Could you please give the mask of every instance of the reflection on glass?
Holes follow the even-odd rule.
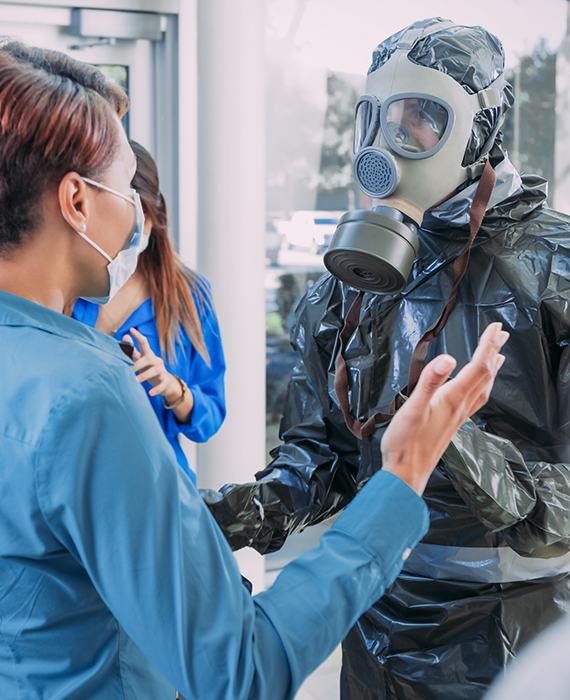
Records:
[[[427,99],[419,99],[414,97],[401,99],[392,101],[387,107],[386,113],[389,135],[392,140],[399,148],[410,153],[420,153],[429,151],[436,146],[443,135],[448,121],[447,110],[441,105],[434,101]]]
[[[290,347],[289,332],[295,309],[305,292],[326,272],[323,257],[343,212],[360,206],[359,195],[352,176],[352,146],[355,104],[364,87],[364,77],[330,72],[325,70],[314,73],[303,70],[298,73],[306,87],[291,95],[283,78],[292,68],[292,63],[272,64],[269,71],[276,79],[270,82],[271,95],[268,101],[268,143],[266,243],[266,327],[267,388],[266,443],[268,451],[278,444],[278,430],[290,376],[300,357]],[[318,109],[315,104],[316,94],[319,101]]]

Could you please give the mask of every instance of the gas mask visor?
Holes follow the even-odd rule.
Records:
[[[419,93],[403,93],[390,96],[381,105],[375,95],[364,95],[358,100],[355,110],[355,123],[353,145],[353,157],[356,162],[365,148],[372,147],[377,138],[380,126],[385,144],[391,151],[404,158],[419,159],[430,157],[439,151],[448,139],[454,124],[454,110],[448,103],[439,98]]]
[[[413,91],[391,95],[381,104],[374,95],[364,95],[358,101],[355,111],[355,123],[353,144],[354,178],[359,188],[374,200],[389,197],[398,186],[401,177],[398,159],[421,160],[435,155],[444,145],[452,131],[455,121],[453,108],[443,99]],[[416,222],[392,206],[376,206],[369,210],[350,211],[342,217],[330,247],[325,256],[325,265],[330,272],[343,281],[361,290],[376,293],[396,293],[404,288],[419,246]]]

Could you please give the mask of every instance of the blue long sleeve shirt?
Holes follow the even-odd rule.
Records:
[[[230,548],[188,476],[182,471],[128,360],[113,339],[61,314],[5,292],[0,292],[0,673],[0,699],[7,700],[174,700],[174,687],[188,700],[291,700],[303,679],[328,655],[362,613],[380,596],[401,569],[407,548],[413,548],[428,528],[427,510],[422,500],[396,475],[378,472],[323,537],[320,547],[286,566],[272,588],[251,598],[243,585]]]
[[[161,396],[148,396],[152,386],[147,381],[142,384],[166,436],[175,452],[177,461],[195,483],[196,479],[178,440],[178,435],[182,434],[194,442],[206,442],[220,427],[226,414],[224,387],[225,364],[221,339],[216,316],[209,302],[201,304],[195,299],[201,321],[204,340],[210,359],[210,367],[195,349],[185,330],[181,329],[182,346],[176,342],[174,359],[163,358],[167,371],[180,377],[186,382],[194,397],[194,403],[189,423],[182,423],[178,421],[173,411],[165,408]],[[120,340],[133,327],[146,337],[153,352],[162,357],[154,310],[150,299],[139,306],[114,334],[115,339]],[[96,304],[80,299],[74,305],[72,317],[94,328],[101,308]]]

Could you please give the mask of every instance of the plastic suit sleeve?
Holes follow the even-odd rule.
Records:
[[[458,430],[443,457],[442,471],[449,477],[462,498],[479,520],[491,531],[500,531],[506,543],[521,556],[544,557],[557,557],[570,551],[570,471],[565,463],[551,464],[544,462],[527,463],[520,452],[510,441],[482,431],[470,420]]]
[[[280,434],[285,443],[272,451],[273,460],[266,469],[256,475],[257,482],[239,485],[231,484],[224,486],[219,492],[203,490],[201,494],[234,551],[248,545],[263,554],[279,550],[287,536],[326,519],[346,506],[357,492],[358,450],[356,440],[346,428],[323,417],[321,405],[301,362],[295,369],[289,384],[285,404],[286,409],[280,427]]]
[[[338,644],[356,620],[393,581],[403,565],[406,549],[414,547],[428,528],[428,513],[423,500],[396,475],[379,473],[324,537],[322,545],[285,568],[275,586],[251,599],[243,584],[230,548],[189,479],[181,472],[149,406],[126,363],[117,368],[117,361],[106,372],[100,370],[60,396],[38,447],[35,482],[42,518],[58,544],[60,558],[62,546],[82,566],[99,597],[138,648],[186,698],[292,699],[300,683]],[[108,388],[119,385],[126,389],[118,395]]]

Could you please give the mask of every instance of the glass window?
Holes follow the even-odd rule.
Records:
[[[321,260],[341,214],[350,209],[368,208],[372,203],[354,184],[352,169],[352,148],[365,140],[376,112],[372,102],[362,105],[354,134],[355,108],[359,98],[366,94],[366,77],[374,48],[385,38],[426,15],[425,1],[413,0],[392,6],[373,0],[354,0],[350,3],[321,0],[267,0],[267,159],[266,290],[267,334],[267,448],[275,447],[288,378],[297,358],[289,346],[289,328],[296,305],[308,288],[326,271]],[[504,123],[504,143],[514,164],[523,172],[540,174],[550,181],[549,198],[555,208],[570,213],[570,77],[570,34],[567,30],[570,2],[559,0],[502,0],[482,0],[475,5],[432,0],[427,15],[450,17],[459,24],[483,26],[500,37],[506,53],[506,76],[513,86],[517,98]],[[418,103],[400,104],[393,136],[411,151],[428,148],[412,133],[418,119],[432,142],[441,138],[447,123],[446,110],[436,103]]]

